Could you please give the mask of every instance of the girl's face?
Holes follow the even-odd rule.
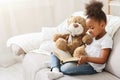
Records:
[[[103,35],[104,37],[105,32],[106,34],[105,27],[105,22],[103,21],[99,22],[92,18],[87,18],[86,20],[86,24],[89,28],[89,30],[88,30],[90,34],[94,37],[96,38],[94,39],[100,39]]]

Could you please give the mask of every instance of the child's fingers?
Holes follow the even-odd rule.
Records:
[[[77,65],[78,67],[81,63],[81,56],[78,61]]]

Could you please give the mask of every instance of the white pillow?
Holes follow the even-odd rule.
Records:
[[[120,26],[120,17],[111,15],[107,15],[107,20],[108,22],[106,26],[106,31],[111,35],[109,36],[113,37],[115,33],[118,29]]]
[[[32,52],[37,53],[44,54],[49,56],[54,49],[55,45],[55,43],[51,40],[46,40],[48,41],[44,41],[40,46],[39,49],[36,49],[29,52]]]
[[[41,29],[42,35],[42,41],[43,41],[39,48],[39,50],[37,50],[39,53],[51,55],[49,54],[52,52],[54,45],[54,43],[52,39],[53,38],[53,34],[57,33],[58,31],[57,32],[57,27],[42,27],[42,31]],[[40,50],[45,50],[43,51]],[[45,52],[46,51],[48,52]]]
[[[52,52],[52,51],[54,48],[55,47],[55,43],[51,40],[52,41],[45,41],[41,44],[39,49],[46,50],[44,51]]]
[[[53,39],[52,38],[54,33],[58,32],[57,31],[56,27],[42,27],[42,31],[41,29],[42,35],[42,40],[44,41]]]

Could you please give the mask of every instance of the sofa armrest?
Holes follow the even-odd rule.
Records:
[[[39,47],[43,40],[42,37],[42,33],[40,32],[36,33],[31,33],[17,36],[13,37],[12,36],[9,40],[8,38],[7,45],[7,47],[11,49],[11,51],[17,55],[18,55],[22,54],[27,53],[32,50],[35,49],[39,48]]]

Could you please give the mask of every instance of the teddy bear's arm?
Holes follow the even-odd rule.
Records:
[[[53,40],[55,43],[57,39],[58,40],[60,38],[66,39],[67,41],[69,34],[54,34],[53,36]]]
[[[91,35],[87,34],[82,38],[82,42],[88,45],[92,43],[93,39]]]
[[[55,43],[57,39],[61,37],[62,34],[54,34],[53,36],[53,40]]]
[[[70,44],[69,42],[68,47],[70,51],[70,53],[73,53],[75,49],[83,44],[82,41],[83,40],[77,39],[73,40]]]

